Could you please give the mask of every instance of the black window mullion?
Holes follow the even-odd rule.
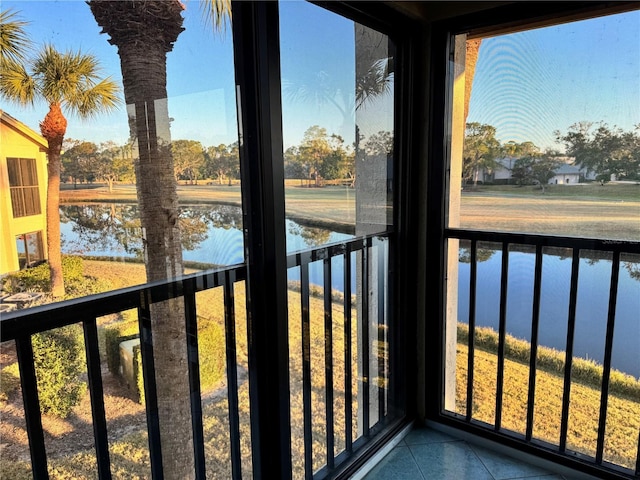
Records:
[[[289,378],[287,271],[284,208],[284,177],[280,67],[279,10],[278,2],[254,2],[232,1],[232,21],[237,101],[238,105],[240,160],[247,274],[246,284],[247,302],[249,381],[253,467],[255,478],[291,478],[291,444]]]
[[[235,319],[235,303],[234,284],[236,280],[236,276],[234,271],[226,270],[224,273],[224,292],[226,363],[227,381],[227,392],[229,409],[230,443],[232,474],[232,479],[240,479],[242,475],[241,462],[238,390],[236,348]]]
[[[154,353],[151,324],[151,294],[148,289],[140,293],[140,303],[138,307],[138,316],[140,335],[140,347],[142,362],[142,367],[145,401],[145,408],[147,421],[148,439],[152,478],[155,480],[163,478],[163,465],[158,406],[157,387],[155,377],[155,368]]]
[[[385,287],[386,273],[384,244],[376,236],[377,260],[377,317],[376,321],[377,327],[377,345],[376,352],[378,363],[378,376],[377,380],[378,384],[378,421],[380,421],[386,416],[386,395],[388,378],[386,361],[388,350],[386,331],[388,324],[385,317],[385,299],[386,291]]]
[[[370,421],[370,386],[369,351],[370,340],[369,325],[369,279],[370,273],[368,252],[370,247],[369,242],[365,241],[360,255],[361,259],[362,284],[361,303],[361,317],[359,320],[361,327],[361,336],[360,340],[362,347],[362,354],[360,360],[362,367],[361,379],[359,387],[362,392],[362,419],[363,423],[362,430],[364,437],[369,437]]]
[[[310,351],[311,346],[310,337],[310,296],[309,273],[309,263],[312,257],[307,251],[297,255],[300,259],[300,285],[301,307],[301,349],[302,363],[303,413],[304,449],[304,463],[305,479],[311,479],[313,475],[312,408],[311,356]]]
[[[344,387],[345,395],[344,399],[345,405],[345,450],[350,453],[353,451],[352,427],[353,429],[352,417],[353,413],[352,408],[353,391],[352,378],[352,309],[351,272],[352,272],[351,263],[352,251],[348,248],[344,255],[344,340],[344,367],[345,383]]]

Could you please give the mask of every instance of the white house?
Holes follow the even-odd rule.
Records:
[[[548,184],[570,185],[580,183],[581,171],[578,167],[572,165],[566,164],[562,164],[559,168],[555,170],[555,175],[549,180]]]
[[[575,159],[572,157],[559,157],[564,163],[555,171],[555,175],[549,180],[549,184],[555,184],[570,185],[579,183],[581,179],[593,179],[594,175],[587,175],[585,170],[577,167],[571,164]],[[492,183],[505,184],[510,183],[512,176],[512,170],[518,157],[505,157],[496,160],[498,167],[490,171],[487,170],[480,172],[478,180],[484,183]]]

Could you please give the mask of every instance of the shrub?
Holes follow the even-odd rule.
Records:
[[[81,329],[76,324],[33,335],[32,339],[34,360],[41,408],[44,413],[50,413],[64,418],[68,416],[74,406],[78,404],[87,386],[81,381],[80,376],[86,369]]]
[[[133,349],[133,353],[134,371],[135,374],[137,391],[139,403],[143,405],[145,404],[144,380],[142,366],[142,358],[140,345],[136,345]]]
[[[205,393],[210,391],[218,385],[223,377],[226,365],[225,360],[225,332],[221,325],[213,321],[207,320],[200,318],[201,323],[198,334],[198,350],[200,381],[200,390]],[[141,404],[144,404],[145,399],[143,374],[142,369],[142,358],[140,345],[136,345],[133,350],[134,368],[134,372],[136,379],[138,397]]]
[[[40,265],[8,274],[3,280],[3,289],[10,293],[17,293],[27,291],[31,291],[46,292],[50,290],[49,281],[49,266],[46,264],[40,264]]]
[[[20,386],[19,367],[17,362],[4,367],[0,372],[0,400],[7,401],[10,394],[18,390]]]
[[[113,289],[109,281],[85,277],[84,274],[84,266],[82,257],[76,256],[62,256],[62,263],[63,277],[65,282],[66,298],[75,298],[105,291]],[[35,267],[29,268],[8,274],[3,280],[2,288],[9,293],[15,293],[28,291],[43,292],[50,292],[50,269],[48,263],[43,263]]]

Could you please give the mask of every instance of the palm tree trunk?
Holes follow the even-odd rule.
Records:
[[[465,88],[464,113],[465,125],[468,116],[469,106],[472,89],[473,81],[481,43],[481,39],[472,39],[466,42],[465,74]]]
[[[47,167],[48,175],[46,213],[47,231],[47,253],[50,270],[50,282],[52,296],[56,299],[62,298],[65,294],[62,266],[61,251],[59,201],[61,161],[60,154],[66,130],[67,122],[60,108],[60,104],[55,103],[50,105],[49,111],[40,126],[41,132],[48,142],[48,163]]]
[[[166,51],[149,43],[139,44],[135,43],[119,46],[125,95],[132,133],[137,140],[139,158],[135,163],[136,185],[144,243],[146,273],[148,282],[179,277],[183,274],[182,250],[178,220],[178,198],[171,151],[166,86]],[[167,478],[185,479],[194,477],[193,442],[191,427],[191,419],[187,357],[187,344],[184,323],[184,303],[178,299],[152,305],[152,328],[164,473]]]

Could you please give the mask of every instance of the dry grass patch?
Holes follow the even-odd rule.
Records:
[[[637,432],[640,427],[640,398],[623,398],[609,394],[604,460],[632,469],[635,468],[635,461],[638,444]],[[567,443],[569,449],[595,457],[600,401],[600,390],[573,381],[571,388],[571,397]],[[558,445],[560,433],[560,416],[562,400],[563,380],[561,376],[538,370],[536,374],[536,386],[534,412],[534,437]],[[529,370],[529,366],[506,358],[505,365],[502,428],[523,434],[526,424],[526,406]],[[495,418],[497,355],[476,348],[474,365],[473,418],[493,425]],[[466,412],[467,356],[468,347],[459,342],[457,347],[456,402],[456,411],[462,415]]]

